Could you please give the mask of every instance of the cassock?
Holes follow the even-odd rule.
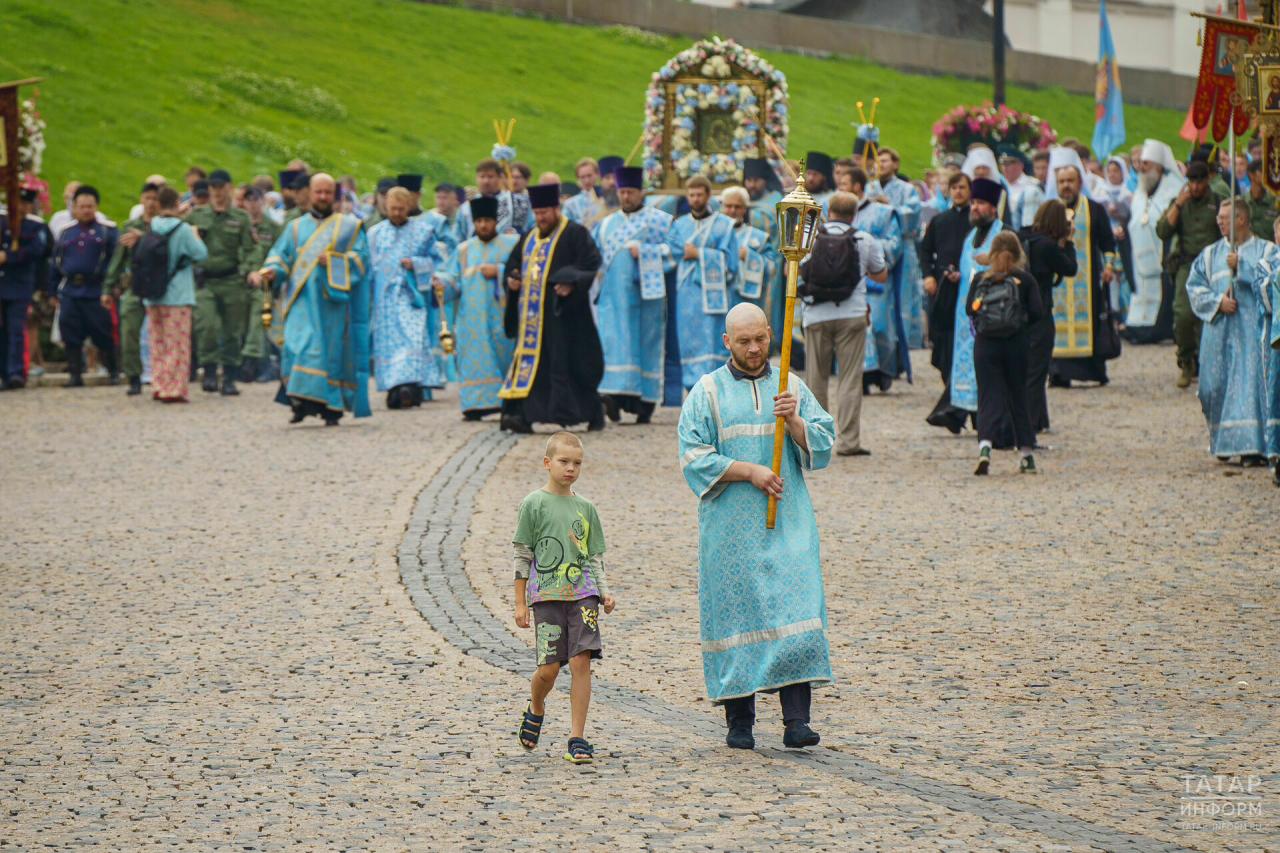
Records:
[[[1131,243],[1133,276],[1131,297],[1126,320],[1126,336],[1138,343],[1153,343],[1172,337],[1172,293],[1165,294],[1164,279],[1165,245],[1156,233],[1157,222],[1187,182],[1178,171],[1175,158],[1167,145],[1148,139],[1142,155],[1144,160],[1161,163],[1165,170],[1154,191],[1148,194],[1140,182],[1131,199],[1128,232]]]
[[[783,499],[778,502],[776,528],[765,529],[767,496],[749,482],[720,482],[730,465],[737,460],[771,465],[775,421],[772,401],[779,380],[771,367],[754,379],[724,364],[699,379],[682,406],[678,429],[680,464],[687,483],[698,499],[700,636],[707,696],[715,702],[800,683],[820,684],[832,681],[817,527],[803,472],[827,466],[834,440],[832,419],[797,375],[789,376],[789,385],[797,399],[797,413],[805,422],[806,452],[786,432],[780,473],[785,481]]]
[[[902,242],[901,279],[898,306],[907,347],[915,350],[923,346],[924,324],[922,277],[916,244],[920,237],[920,217],[922,204],[918,189],[909,181],[896,175],[893,179],[873,182],[866,194],[873,197],[882,193],[897,211],[902,225]]]
[[[476,236],[464,241],[435,274],[443,285],[445,301],[455,305],[453,329],[457,346],[456,357],[460,407],[464,413],[476,418],[498,411],[500,404],[498,394],[511,363],[514,344],[505,332],[504,321],[508,292],[503,283],[502,273],[519,239],[515,234],[498,234],[487,243]],[[497,265],[499,276],[491,279],[481,275],[480,267],[485,264]]]
[[[1056,339],[1049,373],[1051,382],[1082,381],[1107,382],[1106,356],[1097,353],[1104,335],[1110,337],[1110,286],[1101,282],[1103,268],[1122,271],[1111,221],[1103,206],[1081,194],[1076,200],[1072,236],[1077,258],[1077,276],[1064,278],[1054,290],[1052,310],[1055,323]]]
[[[508,337],[515,339],[514,358],[500,393],[505,418],[513,418],[515,426],[538,423],[603,425],[603,414],[597,389],[603,374],[603,353],[590,306],[590,286],[601,263],[600,253],[586,228],[562,217],[548,235],[542,235],[536,226],[522,235],[507,260],[503,278],[517,277],[523,282],[519,293],[508,292],[503,324]],[[570,295],[562,297],[554,293],[554,284],[576,285]]]
[[[1220,457],[1260,455],[1268,452],[1264,435],[1268,419],[1267,372],[1268,354],[1264,349],[1265,322],[1260,292],[1266,288],[1280,257],[1275,244],[1251,236],[1237,247],[1238,263],[1235,277],[1225,261],[1231,249],[1225,237],[1204,250],[1194,262],[1186,286],[1192,309],[1203,324],[1199,356],[1198,396],[1209,428],[1209,452]],[[1221,313],[1220,300],[1229,289],[1238,309],[1230,315]]]
[[[867,281],[867,299],[871,314],[864,360],[864,387],[875,384],[886,391],[893,380],[905,372],[910,383],[911,379],[909,354],[899,306],[903,272],[904,240],[901,220],[895,207],[864,198],[857,208],[853,224],[856,229],[865,232],[879,240],[890,275],[882,288],[876,288],[875,283]]]
[[[952,207],[934,217],[926,228],[921,244],[920,262],[924,276],[933,277],[937,283],[937,290],[933,297],[929,315],[929,338],[932,344],[931,363],[941,374],[944,385],[949,382],[952,351],[952,337],[955,319],[955,305],[959,285],[948,280],[946,274],[948,268],[958,271],[965,238],[971,230],[969,222],[969,205]]]
[[[431,277],[439,257],[435,229],[424,213],[396,227],[388,218],[376,224],[368,233],[373,303],[372,324],[374,370],[377,390],[386,392],[403,384],[419,388],[442,388],[446,381],[438,345],[433,339],[428,306]],[[413,269],[405,269],[400,262],[405,258],[412,259]]]
[[[642,207],[631,214],[618,209],[599,222],[592,234],[602,258],[597,286],[596,308],[604,359],[604,371],[599,393],[610,395],[622,410],[645,416],[662,399],[665,352],[667,277],[675,268],[676,260],[665,238],[672,222],[671,215],[652,207]],[[632,258],[632,247],[638,248],[639,258]]]
[[[367,239],[358,219],[350,214],[335,213],[321,219],[310,212],[290,222],[272,248],[263,266],[276,272],[273,288],[281,290],[284,304],[284,338],[281,367],[282,383],[276,402],[296,406],[295,410],[320,414],[352,411],[356,418],[371,415],[368,399],[370,296],[368,272],[370,266]],[[323,255],[328,265],[317,263]]]
[[[701,218],[695,218],[691,212],[672,222],[666,237],[673,258],[677,259],[675,312],[683,386],[690,389],[703,375],[714,370],[723,363],[725,352],[722,337],[725,330],[724,316],[732,305],[731,290],[738,274],[739,265],[733,220],[724,214],[709,211]],[[683,260],[685,243],[693,243],[699,250],[699,256],[691,260]]]

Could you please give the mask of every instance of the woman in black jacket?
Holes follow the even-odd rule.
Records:
[[[971,320],[978,313],[984,293],[984,283],[1003,277],[1012,278],[1015,282],[1019,301],[1026,315],[1026,322],[1013,333],[989,334],[975,322],[974,365],[977,387],[977,424],[980,452],[975,475],[986,475],[989,469],[992,444],[1006,411],[1011,417],[1017,446],[1021,455],[1020,472],[1037,473],[1033,454],[1035,435],[1031,423],[1027,394],[1027,374],[1029,355],[1029,327],[1039,322],[1044,313],[1040,290],[1031,274],[1018,266],[1022,257],[1020,242],[1012,231],[1004,231],[994,237],[989,254],[989,267],[971,289],[966,311]]]
[[[1027,379],[1028,401],[1033,429],[1037,432],[1049,430],[1050,424],[1047,406],[1046,384],[1055,343],[1056,333],[1053,311],[1053,291],[1063,278],[1075,276],[1078,268],[1075,246],[1071,239],[1073,231],[1070,215],[1064,204],[1056,199],[1049,199],[1040,206],[1032,224],[1018,233],[1026,248],[1028,270],[1036,281],[1044,310],[1043,316],[1029,328],[1030,352]]]

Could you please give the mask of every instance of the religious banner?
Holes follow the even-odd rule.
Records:
[[[20,211],[20,192],[24,179],[24,172],[31,170],[32,154],[31,147],[38,142],[39,148],[43,148],[43,137],[33,141],[27,133],[28,150],[24,151],[21,144],[24,124],[18,96],[20,86],[40,82],[38,78],[0,84],[0,191],[4,192],[9,211]],[[12,249],[16,250],[18,246],[18,228],[12,228]],[[38,171],[38,152],[36,152],[34,171]]]
[[[1227,134],[1231,116],[1231,98],[1236,89],[1236,71],[1229,57],[1232,52],[1239,54],[1247,50],[1254,37],[1263,29],[1260,25],[1245,21],[1206,15],[1202,44],[1201,66],[1192,105],[1192,121],[1196,128],[1206,128],[1212,116],[1211,137],[1220,142]],[[1243,111],[1236,110],[1233,123],[1236,136],[1247,132],[1250,119]]]
[[[646,94],[646,108],[643,139],[645,179],[650,189],[679,189],[693,175],[705,175],[716,187],[741,183],[745,159],[772,156],[762,137],[766,134],[784,153],[788,132],[788,99],[785,75],[749,50],[730,40],[713,39],[695,43],[654,73]]]
[[[1243,115],[1245,122],[1256,121],[1263,144],[1263,184],[1273,193],[1280,193],[1280,31],[1266,30],[1259,33],[1249,45],[1239,41],[1224,55],[1224,60],[1235,68],[1234,89],[1230,99],[1238,118]]]

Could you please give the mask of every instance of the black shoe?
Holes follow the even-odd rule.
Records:
[[[755,741],[750,727],[744,726],[732,728],[726,737],[726,744],[733,749],[740,749],[753,750],[755,746]]]
[[[837,451],[837,456],[871,456],[871,450],[861,447],[851,451]]]
[[[397,410],[401,408],[401,400],[398,386],[387,392],[386,403],[388,409]]]
[[[399,408],[411,408],[419,405],[421,401],[415,397],[414,388],[408,385],[401,385],[398,390],[399,398]]]
[[[1280,487],[1280,464],[1272,467],[1272,481],[1275,486]]]
[[[133,396],[140,395],[142,391],[142,384],[139,376],[130,376],[128,379],[128,385],[127,396]]]
[[[597,421],[593,421],[588,424],[588,432],[594,432],[603,431],[605,428],[605,422],[603,418]]]
[[[220,393],[224,396],[238,396],[240,393],[236,387],[233,376],[233,369],[228,367],[223,367],[223,379]]]
[[[637,415],[636,424],[650,424],[652,417],[652,412],[648,412]]]
[[[108,385],[115,386],[121,383],[121,373],[117,370],[113,370],[108,372]]]
[[[464,420],[471,422],[476,422],[482,420],[483,416],[483,412],[477,410],[463,412]]]
[[[5,383],[7,390],[17,390],[25,387],[27,381],[25,376],[16,375],[9,378]]]
[[[608,419],[616,423],[620,422],[620,408],[616,399],[611,395],[600,395],[603,406]]]
[[[1241,456],[1241,465],[1246,468],[1259,467],[1267,463],[1262,456],[1254,454],[1254,455]]]
[[[891,387],[893,383],[893,378],[886,375],[883,375],[878,378],[877,384],[881,392],[882,393],[886,393]]]
[[[68,388],[75,387],[83,387],[85,383],[80,373],[76,372],[71,374],[68,380],[64,382],[62,387]]]
[[[783,742],[786,748],[801,748],[818,745],[820,741],[820,736],[810,728],[808,724],[803,722],[796,722],[786,727]]]
[[[1049,387],[1062,388],[1071,388],[1071,380],[1063,378],[1059,376],[1050,375],[1048,381]]]
[[[503,415],[500,421],[500,430],[507,431],[518,434],[532,434],[533,430],[532,426],[521,416],[513,415]]]
[[[219,390],[216,365],[205,365],[201,387],[204,392],[211,393],[215,393]]]

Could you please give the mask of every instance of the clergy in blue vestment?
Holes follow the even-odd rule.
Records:
[[[895,207],[874,201],[867,190],[869,178],[861,168],[853,168],[848,175],[855,192],[860,198],[853,224],[855,229],[865,232],[879,241],[890,276],[881,289],[868,288],[867,299],[870,312],[870,322],[864,359],[863,387],[864,391],[875,385],[884,393],[891,387],[893,380],[905,372],[909,383],[912,378],[905,332],[899,307],[903,273],[904,239],[901,219]]]
[[[1256,293],[1263,312],[1263,333],[1260,344],[1265,352],[1266,424],[1264,431],[1264,444],[1265,452],[1272,470],[1272,482],[1280,487],[1280,322],[1275,315],[1280,308],[1280,250],[1277,250],[1272,272],[1263,285],[1255,285]]]
[[[514,193],[502,187],[503,175],[502,167],[496,159],[488,157],[477,162],[475,174],[477,188],[482,196],[496,198],[498,205],[498,233],[525,234],[534,224],[534,217],[528,195],[524,193]]]
[[[711,188],[710,182],[702,176],[695,176],[686,183],[686,191],[690,212],[674,221],[665,237],[674,258],[678,258],[675,313],[680,352],[683,386],[690,389],[705,374],[717,368],[723,356],[724,317],[732,305],[731,290],[737,278],[739,267],[733,220],[709,207]]]
[[[597,224],[592,235],[601,253],[602,261],[596,291],[597,318],[604,355],[604,375],[599,388],[607,416],[617,423],[623,410],[637,415],[637,423],[649,423],[654,407],[663,397],[667,279],[677,263],[665,238],[672,221],[670,214],[644,205],[643,168],[619,167],[615,172],[620,207]]]
[[[619,207],[614,171],[623,165],[621,158],[611,157],[602,158],[599,162],[588,156],[578,161],[575,171],[580,192],[565,202],[562,207],[563,215],[572,221],[578,222],[590,230]]]
[[[892,148],[880,147],[877,156],[879,174],[868,189],[867,194],[880,203],[891,205],[897,210],[902,227],[902,259],[900,263],[901,277],[898,305],[907,346],[916,350],[923,345],[925,323],[924,316],[922,278],[917,251],[917,242],[920,238],[920,218],[922,203],[918,189],[908,180],[898,175],[900,160],[898,153]]]
[[[815,745],[820,738],[809,728],[811,685],[832,682],[817,525],[803,473],[828,465],[834,440],[833,421],[798,376],[790,375],[787,392],[777,396],[778,379],[769,362],[770,332],[766,317],[756,306],[743,302],[730,311],[723,342],[731,354],[728,362],[700,378],[683,404],[678,428],[680,465],[688,485],[698,498],[700,635],[706,690],[712,702],[725,705],[729,747],[754,748],[755,693],[779,691],[787,747]],[[771,472],[775,418],[787,420],[780,475]],[[779,497],[775,530],[766,529],[766,505],[769,496]]]
[[[503,272],[508,291],[503,330],[516,343],[512,364],[498,397],[503,401],[501,427],[519,433],[530,433],[535,422],[566,426],[587,422],[589,431],[603,430],[606,421],[598,390],[603,373],[603,352],[590,305],[590,287],[602,262],[597,248],[586,228],[561,216],[558,182],[530,186],[527,193],[535,215],[535,227],[525,233],[511,252]]]
[[[1209,429],[1209,452],[1223,460],[1238,455],[1245,464],[1260,464],[1268,451],[1264,434],[1268,420],[1267,355],[1264,346],[1265,325],[1262,299],[1278,260],[1276,245],[1251,235],[1250,212],[1246,199],[1238,196],[1235,201],[1235,247],[1226,236],[1231,228],[1232,202],[1223,202],[1218,211],[1218,226],[1225,237],[1202,251],[1193,264],[1186,286],[1192,309],[1203,324],[1200,343],[1198,394]]]
[[[834,161],[829,155],[816,151],[809,151],[804,158],[806,186],[814,201],[822,206],[825,214],[827,201],[836,188],[834,180]]]
[[[412,194],[402,186],[388,190],[386,202],[387,217],[369,230],[368,239],[371,267],[370,277],[373,300],[372,325],[374,371],[377,390],[387,392],[387,408],[398,409],[422,405],[425,389],[442,388],[445,383],[443,365],[437,353],[428,311],[429,288],[436,263],[440,260],[435,228],[425,213],[411,218],[408,214],[413,204]]]
[[[738,244],[739,271],[733,297],[734,304],[747,301],[766,309],[767,285],[781,263],[781,256],[774,250],[772,242],[766,232],[748,223],[747,218],[750,211],[749,195],[743,187],[728,187],[721,193],[721,211],[735,221],[735,238]]]
[[[269,280],[284,297],[284,338],[281,367],[282,385],[276,401],[292,407],[294,424],[311,415],[319,416],[329,425],[336,425],[344,411],[352,411],[356,418],[371,415],[368,400],[370,292],[368,278],[370,263],[365,232],[356,216],[334,212],[335,182],[330,175],[322,173],[310,177],[311,210],[289,223],[269,253],[262,270],[251,274],[251,281],[256,287]]]
[[[438,240],[443,243],[446,249],[444,253],[446,257],[455,251],[460,244],[472,236],[473,232],[472,220],[461,204],[456,185],[444,181],[434,188],[435,207],[424,214],[433,218],[436,222],[436,231]]]
[[[770,162],[763,158],[749,158],[744,161],[743,172],[743,184],[749,195],[751,203],[749,223],[769,236],[771,251],[777,254],[777,217],[776,204],[783,198],[782,185]],[[783,290],[785,286],[785,263],[778,262],[772,278],[766,280],[765,293],[762,305],[774,329],[782,329],[782,317],[785,300]]]
[[[455,305],[453,329],[457,345],[457,365],[460,405],[466,420],[477,420],[500,411],[498,393],[512,360],[514,344],[504,332],[504,316],[507,297],[501,274],[519,237],[513,234],[497,234],[497,200],[478,196],[468,204],[476,235],[462,243],[437,272],[447,302]]]
[[[972,227],[964,240],[959,266],[960,277],[956,287],[950,366],[950,380],[927,421],[934,425],[954,427],[962,426],[965,418],[977,412],[977,384],[974,366],[974,341],[973,328],[966,309],[970,285],[979,274],[986,270],[990,247],[994,237],[1005,227],[998,217],[998,204],[1004,192],[1002,185],[986,177],[971,180],[969,220]],[[1011,417],[1005,416],[993,439],[993,446],[998,449],[1014,448],[1015,436]]]

